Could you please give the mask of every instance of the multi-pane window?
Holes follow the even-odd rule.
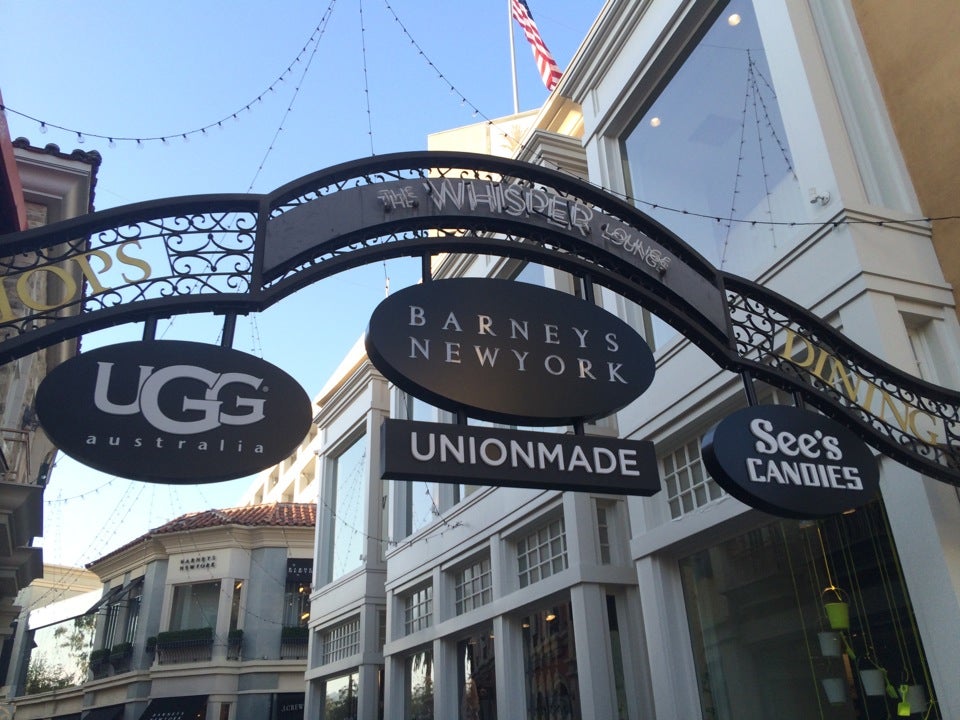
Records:
[[[432,585],[426,585],[404,596],[404,626],[405,634],[409,634],[432,626]]]
[[[456,614],[459,615],[487,604],[492,600],[492,576],[489,557],[485,557],[455,572]]]
[[[216,628],[220,594],[221,581],[216,581],[175,586],[174,592],[169,630],[180,630],[207,627]]]
[[[325,664],[341,660],[356,654],[360,652],[360,617],[355,617],[332,627],[322,632],[323,662]]]
[[[536,531],[518,541],[517,548],[520,587],[525,587],[566,569],[568,564],[564,520],[560,518],[543,526]]]
[[[671,453],[661,458],[662,475],[671,518],[676,519],[723,496],[724,492],[710,477],[702,461],[700,450],[700,437],[681,446]]]

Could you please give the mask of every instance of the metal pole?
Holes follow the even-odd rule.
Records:
[[[512,80],[513,100],[513,108],[514,114],[519,114],[518,86],[515,51],[514,34],[514,25],[511,0],[507,0],[508,10],[509,36]]]

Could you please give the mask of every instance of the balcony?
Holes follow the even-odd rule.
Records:
[[[308,627],[290,626],[286,626],[281,629],[281,637],[280,660],[302,660],[307,658],[309,631]]]
[[[162,632],[157,635],[156,644],[157,660],[159,664],[173,664],[195,662],[207,662],[212,659],[213,637],[213,631],[210,627]]]

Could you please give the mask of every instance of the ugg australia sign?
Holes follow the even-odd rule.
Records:
[[[39,385],[36,401],[38,417],[51,440],[72,458],[99,470],[131,479],[174,484],[212,482],[242,477],[272,466],[289,455],[307,433],[312,417],[310,400],[296,381],[285,372],[258,358],[231,349],[183,341],[143,341],[110,346],[84,353],[55,368]]]
[[[366,350],[373,364],[397,386],[435,406],[455,411],[465,408],[472,416],[490,421],[536,425],[557,425],[606,416],[627,405],[651,384],[655,369],[653,355],[643,338],[616,316],[571,295],[525,283],[493,279],[463,278],[433,281],[402,290],[381,303],[373,313],[366,337]]]
[[[867,446],[849,430],[822,415],[790,406],[769,405],[744,408],[728,416],[703,438],[702,447],[703,462],[713,477],[730,494],[749,505],[776,515],[799,518],[828,516],[861,506],[870,501],[878,492],[879,472],[877,461]]]

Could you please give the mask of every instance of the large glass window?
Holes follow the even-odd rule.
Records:
[[[526,697],[526,719],[531,720],[546,718],[553,720],[577,720],[581,717],[574,632],[569,601],[544,607],[522,618],[521,623],[522,630]]]
[[[496,720],[497,716],[496,708],[495,653],[492,628],[488,626],[458,643],[458,672],[461,679],[459,702],[459,720]]]
[[[220,595],[221,581],[175,586],[174,590],[170,624],[169,630],[181,630],[207,627],[216,629]]]
[[[89,654],[93,649],[95,613],[72,618],[31,631],[32,641],[25,681],[24,692],[30,694],[52,691],[82,683],[85,679],[89,665]]]
[[[332,489],[333,497],[330,505],[333,510],[332,575],[331,580],[335,580],[362,565],[361,555],[364,551],[364,543],[365,531],[364,516],[367,482],[367,445],[365,437],[361,437],[335,459],[335,475]]]
[[[358,707],[357,698],[359,676],[358,672],[352,672],[326,681],[324,712],[323,716],[325,720],[356,720]]]
[[[751,0],[732,0],[720,14],[656,98],[649,105],[621,141],[629,191],[642,211],[650,214],[721,269],[750,276],[799,237],[789,222],[806,219],[809,205],[797,179],[789,145],[777,101],[777,93]],[[660,321],[653,323],[657,346],[675,332]]]
[[[737,720],[830,718],[840,720],[905,716],[939,718],[917,629],[882,506],[878,501],[853,513],[816,521],[778,521],[681,559],[680,566],[703,718]]]
[[[434,703],[433,676],[433,661],[431,649],[424,648],[406,657],[405,662],[405,695],[404,720],[432,720],[434,716],[433,707]]]

